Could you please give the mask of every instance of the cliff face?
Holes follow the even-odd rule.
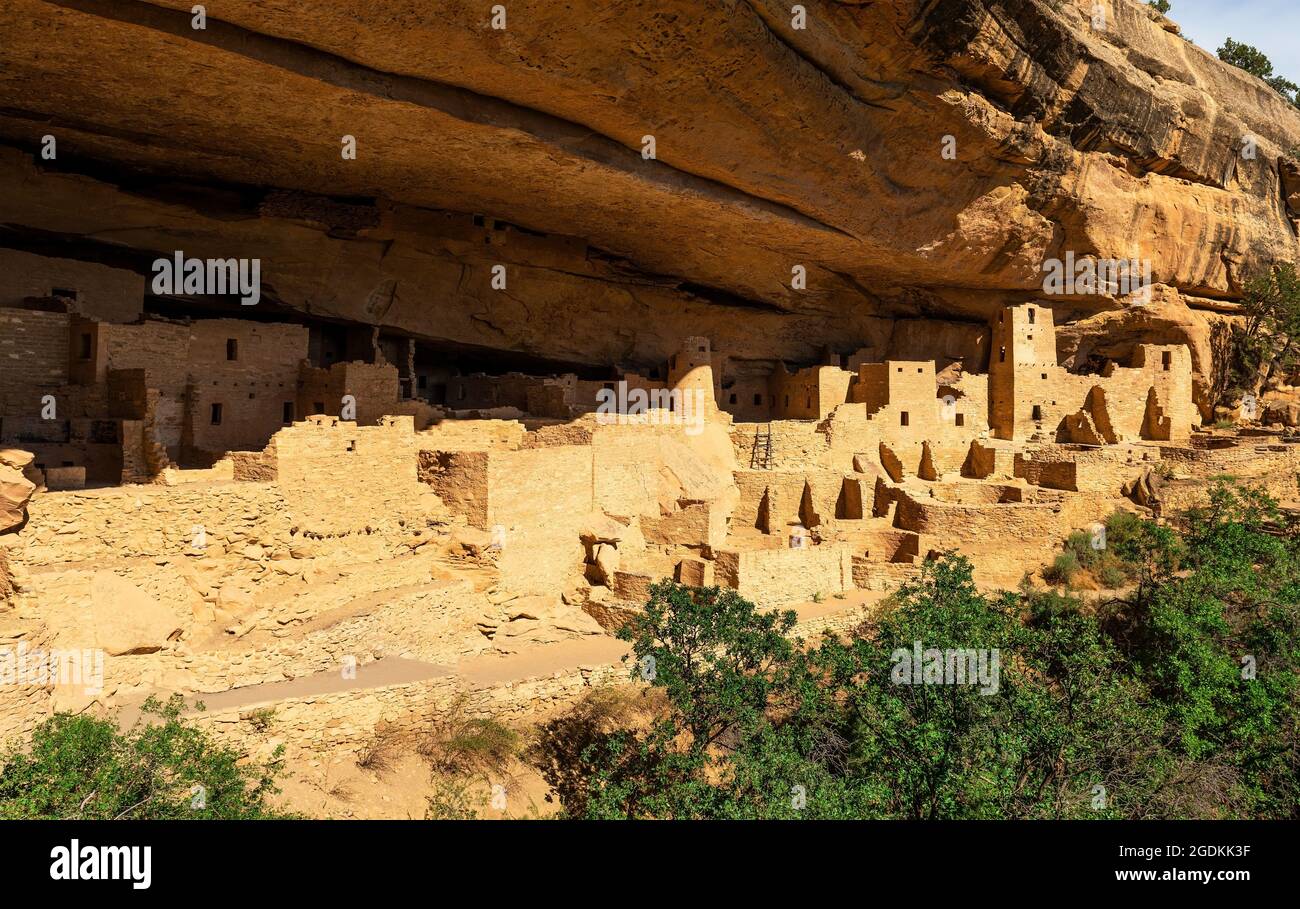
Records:
[[[1211,369],[1205,314],[1235,299],[1245,276],[1270,262],[1300,259],[1300,112],[1262,83],[1180,38],[1167,21],[1134,0],[1112,0],[1104,29],[1091,22],[1092,0],[808,0],[806,27],[796,28],[785,0],[509,2],[504,30],[490,27],[490,3],[416,0],[225,0],[207,5],[206,29],[193,29],[190,0],[0,0],[0,247],[144,272],[158,254],[261,258],[264,299],[325,316],[395,327],[419,336],[582,363],[635,365],[663,359],[684,335],[707,335],[736,360],[815,360],[825,345],[845,352],[880,337],[892,354],[915,355],[917,332],[896,332],[890,318],[981,322],[1004,303],[1040,297],[1043,259],[1079,256],[1150,259],[1158,294],[1141,312],[1095,295],[1052,299],[1066,357],[1120,347],[1136,338],[1190,342],[1202,377]],[[949,356],[966,348],[969,331],[958,326],[931,335]],[[38,155],[45,134],[59,141],[53,162]],[[506,265],[507,288],[490,287],[495,264]],[[356,159],[342,157],[342,136],[356,137]],[[792,268],[807,269],[807,289],[792,288]]]

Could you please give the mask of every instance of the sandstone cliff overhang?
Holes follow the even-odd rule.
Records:
[[[1037,292],[1040,262],[1069,250],[1101,256],[1151,258],[1155,281],[1208,300],[1233,299],[1246,275],[1268,262],[1298,258],[1289,152],[1300,144],[1300,113],[1264,84],[1170,32],[1167,21],[1136,0],[1114,0],[1105,29],[1094,28],[1083,0],[963,0],[808,3],[807,28],[793,27],[788,4],[765,0],[706,5],[675,0],[510,4],[507,28],[493,29],[481,4],[329,2],[302,7],[249,0],[210,5],[204,29],[195,29],[189,0],[7,0],[0,9],[1,246],[141,272],[157,254],[261,257],[268,300],[316,314],[396,327],[423,336],[593,363],[659,358],[692,323],[737,355],[809,359],[833,337],[862,332],[868,315],[980,318]],[[507,294],[490,293],[490,265],[505,264],[511,282]],[[40,157],[45,135],[58,139],[57,159]],[[1114,304],[1087,299],[1070,304],[1083,313]],[[794,267],[807,268],[807,289],[791,287]],[[344,136],[356,138],[355,160],[339,153]],[[1255,158],[1241,157],[1243,138],[1257,142]]]

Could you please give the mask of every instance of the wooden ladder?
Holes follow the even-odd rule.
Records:
[[[751,469],[768,469],[771,458],[772,441],[770,424],[760,424],[756,430],[751,453]]]

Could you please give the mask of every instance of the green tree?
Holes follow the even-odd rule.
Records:
[[[1217,52],[1220,59],[1259,77],[1294,104],[1300,102],[1296,95],[1300,87],[1289,80],[1275,74],[1272,62],[1264,53],[1250,45],[1237,42],[1229,37]]]
[[[690,588],[667,582],[653,585],[646,609],[618,633],[632,643],[634,676],[646,678],[666,696],[666,714],[644,732],[625,730],[600,738],[581,756],[591,769],[590,779],[570,799],[569,809],[580,806],[589,817],[666,817],[670,818],[775,816],[782,796],[764,784],[776,768],[810,767],[791,734],[800,724],[774,724],[772,711],[801,712],[812,705],[802,703],[799,694],[818,695],[802,653],[788,636],[795,622],[794,613],[763,613],[731,589]]]
[[[1208,507],[1187,512],[1174,529],[1122,513],[1107,520],[1107,563],[1139,582],[1125,598],[1085,605],[1074,597],[1033,592],[985,594],[976,587],[969,562],[952,554],[931,561],[847,639],[827,635],[813,646],[790,638],[794,615],[761,611],[732,591],[655,584],[647,609],[623,630],[636,660],[634,675],[645,676],[666,705],[645,724],[618,723],[608,711],[576,712],[552,727],[577,746],[577,758],[547,748],[543,771],[571,816],[599,818],[1075,818],[1297,817],[1300,792],[1300,542],[1285,534],[1276,503],[1263,494],[1228,482],[1213,486]],[[923,684],[899,669],[918,646],[924,650],[998,653],[996,685]]]
[[[903,586],[895,608],[861,630],[853,643],[866,669],[852,689],[854,774],[869,792],[885,792],[882,816],[917,818],[1004,818],[1113,816],[1118,798],[1160,769],[1157,760],[1140,763],[1132,742],[1148,740],[1160,717],[1141,706],[1141,687],[1116,672],[1117,651],[1103,639],[1095,620],[1083,614],[1074,599],[1052,595],[1030,597],[1027,602],[1007,593],[991,599],[977,592],[967,560],[951,556],[929,564],[918,583]],[[970,648],[996,650],[1000,656],[1000,678],[996,693],[962,685],[895,685],[886,671],[895,653],[918,642],[937,649]],[[1094,788],[1104,785],[1107,798],[1094,807]]]
[[[1293,264],[1283,263],[1247,281],[1242,303],[1245,319],[1237,334],[1233,367],[1234,380],[1229,390],[1236,393],[1257,393],[1275,372],[1287,373],[1300,365],[1300,276]]]
[[[1148,5],[1162,14],[1167,15],[1172,8],[1169,0],[1148,0]]]
[[[1168,709],[1170,745],[1184,762],[1185,812],[1199,816],[1222,815],[1296,817],[1300,776],[1300,560],[1296,539],[1278,535],[1278,504],[1264,493],[1221,480],[1211,488],[1209,506],[1188,511],[1183,518],[1184,570],[1141,592],[1128,606],[1122,634],[1130,643],[1135,672]]]
[[[206,732],[180,719],[184,702],[178,694],[163,705],[152,697],[144,704],[142,719],[124,733],[112,721],[79,714],[57,713],[35,729],[27,746],[12,749],[0,757],[0,819],[110,820],[115,819],[254,819],[280,816],[266,802],[277,790],[274,782],[280,770],[277,758],[267,765],[244,765],[236,751],[213,742]]]

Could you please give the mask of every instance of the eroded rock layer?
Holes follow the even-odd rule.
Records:
[[[803,29],[779,2],[511,2],[505,29],[493,29],[482,3],[224,0],[207,5],[205,28],[195,29],[188,0],[5,0],[0,6],[0,132],[3,150],[0,247],[143,275],[158,254],[261,258],[265,300],[323,316],[397,328],[417,336],[596,365],[658,362],[687,334],[709,335],[736,359],[814,361],[826,345],[848,353],[883,331],[879,318],[938,318],[982,323],[1002,305],[1041,295],[1041,262],[1067,253],[1148,260],[1184,342],[1205,329],[1197,313],[1239,296],[1244,277],[1270,262],[1297,259],[1296,162],[1300,113],[1268,87],[1181,38],[1172,24],[1136,1],[1115,0],[1101,29],[1088,2],[961,0],[809,3]],[[1120,305],[1104,296],[1055,298],[1062,326]],[[506,266],[507,288],[491,288],[492,266]],[[55,160],[40,156],[45,135],[57,139]],[[341,155],[343,136],[356,138],[356,158]],[[794,267],[807,269],[807,288],[795,288]]]

